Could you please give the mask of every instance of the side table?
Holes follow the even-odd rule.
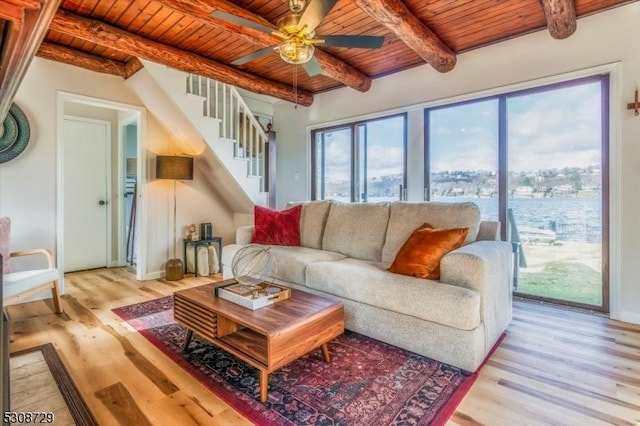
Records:
[[[184,245],[185,273],[189,272],[188,271],[187,258],[187,247],[191,245],[194,246],[194,273],[197,278],[198,275],[198,259],[197,252],[199,246],[208,246],[213,243],[216,243],[218,246],[218,257],[220,270],[222,267],[222,238],[215,236],[210,239],[193,240],[189,239],[184,239]]]

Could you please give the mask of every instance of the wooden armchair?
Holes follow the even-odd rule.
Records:
[[[59,278],[59,272],[56,267],[53,256],[50,251],[43,249],[31,249],[10,253],[10,258],[31,255],[44,255],[47,261],[47,268],[23,271],[16,271],[3,274],[3,305],[18,303],[27,298],[34,295],[50,289],[52,294],[54,309],[55,313],[62,313],[62,307],[60,299],[58,283]]]

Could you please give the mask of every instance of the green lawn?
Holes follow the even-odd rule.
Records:
[[[517,292],[600,306],[602,302],[601,251],[601,244],[596,244],[569,242],[564,242],[556,246],[538,245],[523,245],[528,267],[520,269]]]
[[[600,274],[584,264],[573,262],[552,262],[545,264],[542,271],[530,273],[521,268],[518,284],[518,291],[524,293],[595,305],[601,305],[602,282]]]

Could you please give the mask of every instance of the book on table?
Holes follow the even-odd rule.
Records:
[[[289,299],[290,297],[290,289],[273,283],[263,282],[255,285],[251,285],[236,283],[216,288],[215,293],[217,297],[224,299],[250,309],[254,310],[271,305],[279,301]]]

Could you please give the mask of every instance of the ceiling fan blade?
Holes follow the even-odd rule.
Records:
[[[210,15],[214,17],[218,18],[234,23],[257,30],[262,32],[269,33],[273,32],[275,28],[271,28],[261,24],[238,16],[225,12],[221,10],[214,10]]]
[[[307,74],[311,77],[322,74],[322,68],[320,64],[317,60],[315,56],[313,56],[310,60],[302,65]]]
[[[354,35],[328,35],[319,37],[325,42],[320,45],[331,47],[362,48],[376,49],[382,47],[384,41],[384,37],[378,36]]]
[[[312,32],[320,23],[336,4],[338,0],[311,0],[299,20],[298,27],[300,29],[307,27],[307,33]]]
[[[250,54],[237,59],[230,63],[233,65],[242,65],[248,62],[258,58],[274,51],[274,47],[266,47]]]

